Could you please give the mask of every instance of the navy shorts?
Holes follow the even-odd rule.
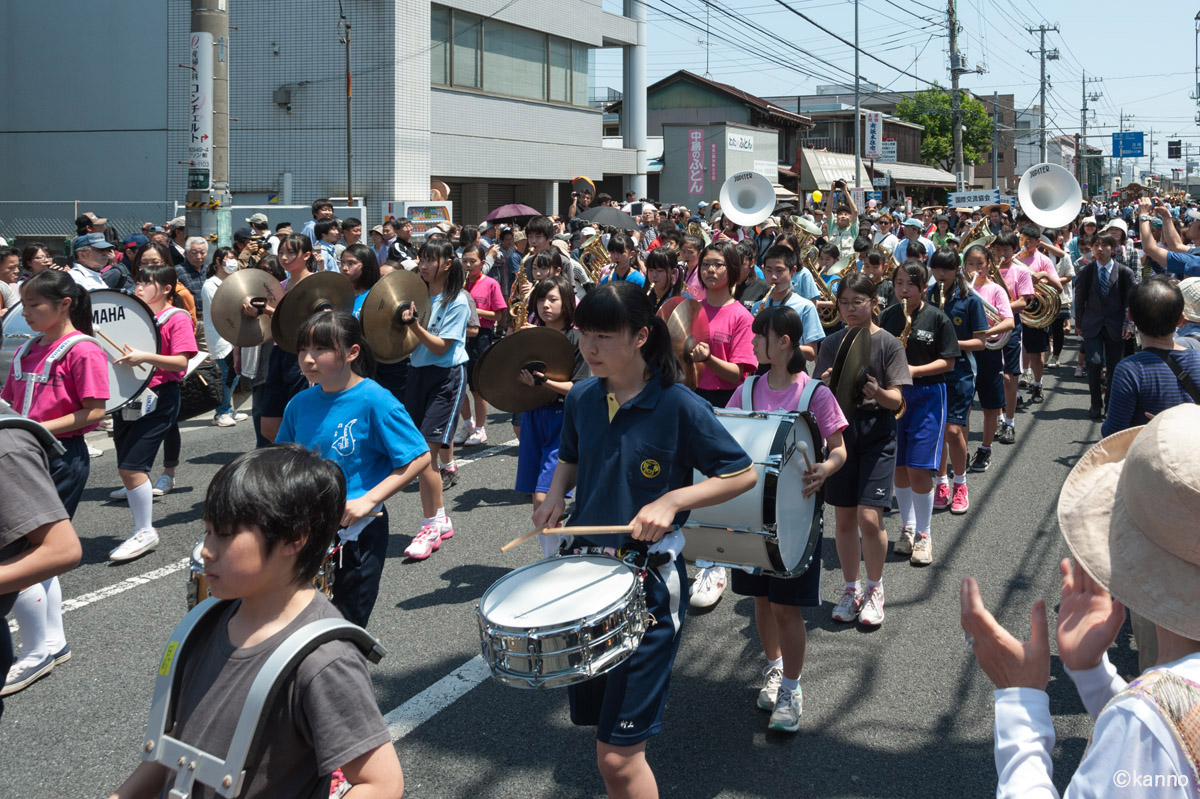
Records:
[[[519,442],[517,471],[514,489],[525,494],[548,493],[558,462],[558,452],[560,444],[564,412],[562,404],[554,404],[537,408],[520,416],[521,434]]]
[[[172,381],[152,388],[157,395],[157,406],[153,412],[133,421],[127,421],[118,413],[114,414],[114,439],[119,469],[148,472],[152,469],[160,446],[169,431],[176,423],[180,406],[180,382]]]
[[[936,383],[901,387],[907,408],[906,412],[897,422],[897,446],[896,465],[920,469],[937,470],[941,456],[947,412],[947,397],[945,383]]]
[[[896,421],[891,411],[883,410],[867,412],[860,410],[853,414],[848,425],[842,432],[847,451],[847,459],[843,467],[827,478],[823,488],[825,503],[837,507],[856,507],[860,505],[890,509],[892,502],[893,480],[896,457]]]
[[[608,673],[590,680],[568,686],[571,722],[579,726],[595,726],[597,740],[615,746],[633,746],[662,731],[662,719],[666,704],[671,672],[680,641],[680,632],[688,603],[685,594],[686,572],[682,557],[646,573],[644,581],[646,609],[658,621],[649,627],[632,656]]]
[[[1048,328],[1041,328],[1027,327],[1023,329],[1023,345],[1025,352],[1035,354],[1044,353],[1048,351],[1050,338]]]
[[[975,390],[978,395],[981,408],[985,410],[999,410],[1004,408],[1005,404],[1003,378],[1003,372],[1005,353],[1000,350],[985,350],[974,352],[976,368]]]
[[[57,493],[69,516],[73,518],[83,493],[90,471],[90,460],[84,435],[79,434],[57,439],[67,451],[62,455],[54,455],[49,458],[49,471]]]
[[[1021,363],[1022,341],[1022,325],[1019,319],[1015,319],[1015,327],[1009,340],[1003,349],[1003,374],[1018,375],[1022,373]]]
[[[947,400],[946,423],[966,427],[968,422],[975,390],[975,363],[972,356],[978,353],[972,353],[956,360],[955,370],[946,375],[945,383]]]
[[[348,621],[365,628],[378,596],[382,570],[386,559],[389,536],[389,524],[387,511],[384,507],[381,517],[376,518],[361,530],[356,540],[344,542],[341,551],[335,556],[335,567],[332,603]]]
[[[466,339],[465,348],[469,359],[467,363],[467,377],[469,390],[473,392],[477,391],[474,375],[475,368],[484,352],[491,346],[494,340],[494,328],[481,328],[475,337]]]
[[[731,568],[731,587],[734,593],[743,596],[766,597],[771,604],[802,607],[819,607],[821,603],[821,592],[820,588],[822,535],[817,541],[812,560],[807,570],[797,577],[785,579],[769,575],[751,574],[740,568]]]
[[[464,395],[465,365],[446,367],[432,366],[410,367],[406,379],[404,404],[415,424],[427,442],[440,444],[443,449],[449,448],[457,427],[460,405]]]

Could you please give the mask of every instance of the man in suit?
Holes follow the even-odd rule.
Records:
[[[1130,334],[1124,329],[1130,291],[1134,281],[1134,274],[1130,268],[1113,260],[1112,254],[1117,242],[1112,233],[1104,233],[1096,238],[1093,248],[1095,259],[1080,271],[1076,280],[1076,296],[1075,323],[1083,338],[1087,374],[1091,399],[1089,414],[1092,419],[1101,419],[1107,408],[1107,393],[1101,394],[1101,370],[1106,368],[1110,385],[1117,364],[1123,353],[1123,340]]]

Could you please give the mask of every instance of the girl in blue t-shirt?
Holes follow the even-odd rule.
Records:
[[[388,515],[382,504],[429,466],[428,449],[404,407],[385,389],[370,378],[376,364],[356,318],[345,312],[319,312],[308,319],[298,333],[298,363],[304,375],[313,385],[288,401],[275,443],[294,442],[315,450],[341,467],[346,477],[346,503],[339,533],[342,548],[336,557],[332,602],[349,621],[365,627],[376,600],[388,542]]]
[[[402,312],[402,322],[412,325],[419,343],[410,357],[404,403],[428,445],[432,457],[428,466],[420,475],[420,493],[424,516],[421,527],[404,554],[421,561],[440,548],[441,541],[454,535],[453,526],[443,507],[443,481],[438,469],[438,452],[451,447],[464,394],[468,356],[465,345],[467,327],[471,315],[463,266],[450,241],[427,241],[418,252],[418,273],[428,285],[431,307],[428,329],[422,324],[411,307]],[[444,468],[453,472],[456,467],[451,463]]]
[[[355,292],[353,315],[360,320],[363,306],[369,292],[382,277],[380,268],[374,252],[364,244],[353,244],[344,249],[340,263],[341,272],[350,280]],[[408,364],[407,359],[392,363],[376,363],[373,379],[391,392],[397,400],[403,403]]]

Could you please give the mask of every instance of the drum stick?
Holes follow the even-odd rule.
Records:
[[[94,328],[95,333],[101,337],[118,351],[122,355],[118,357],[125,355],[125,349],[114,341],[98,328]],[[141,369],[142,365],[138,365],[131,368],[137,369]]]
[[[802,441],[796,441],[796,449],[803,455],[806,465],[806,471],[813,468],[812,464],[808,456],[808,446],[806,442]]]
[[[579,534],[612,534],[631,533],[633,529],[629,524],[622,526],[583,526],[564,528],[542,528],[516,538],[501,547],[501,552],[505,552],[540,535],[564,534],[570,535]]]

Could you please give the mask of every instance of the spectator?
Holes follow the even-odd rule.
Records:
[[[300,234],[308,236],[315,250],[318,246],[318,239],[315,232],[315,228],[317,223],[323,220],[333,219],[334,215],[333,206],[330,200],[326,198],[320,198],[313,202],[311,208],[313,218],[305,224]]]
[[[174,266],[178,266],[185,262],[186,258],[185,250],[186,234],[186,217],[178,216],[167,223],[167,233]]]
[[[1193,277],[1200,276],[1200,255],[1192,255],[1184,252],[1170,251],[1155,240],[1151,230],[1154,210],[1151,199],[1143,198],[1139,201],[1138,210],[1139,235],[1145,255],[1174,275],[1181,277]],[[1159,216],[1170,215],[1165,205],[1159,205],[1157,211]],[[1176,235],[1172,225],[1172,234]]]
[[[113,248],[101,232],[90,232],[78,236],[73,240],[72,251],[74,262],[69,271],[74,280],[88,290],[103,289],[108,287],[100,273],[108,264],[107,251]]]
[[[8,246],[1,246],[0,251],[0,311],[5,311],[20,303],[20,296],[16,288],[16,283],[20,268],[20,254],[16,247]]]
[[[206,277],[208,246],[207,240],[198,236],[186,238],[185,247],[185,263],[175,266],[179,281],[194,298],[201,298]],[[199,317],[203,320],[203,302],[198,304]]]
[[[414,228],[410,219],[402,217],[392,221],[393,238],[388,242],[388,249],[386,253],[388,258],[402,262],[406,260],[417,260],[417,248],[411,241]]]

